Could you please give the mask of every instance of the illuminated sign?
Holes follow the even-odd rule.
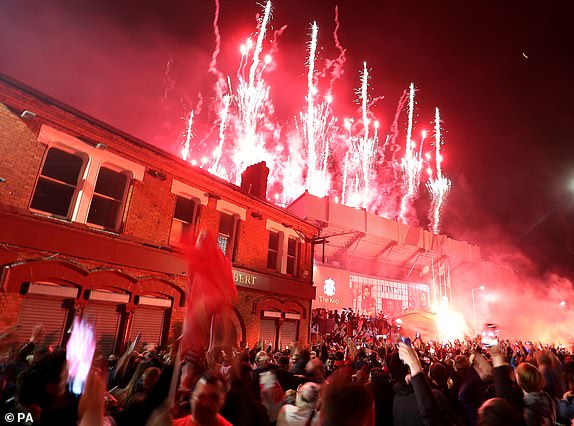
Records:
[[[325,295],[331,297],[335,295],[336,289],[336,285],[335,281],[331,278],[329,278],[324,281],[324,285],[323,289]]]

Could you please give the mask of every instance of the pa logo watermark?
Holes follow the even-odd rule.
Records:
[[[4,415],[4,419],[6,423],[33,423],[33,417],[31,413],[24,413],[18,412],[16,413],[7,413]]]

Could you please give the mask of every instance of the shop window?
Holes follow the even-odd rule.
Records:
[[[220,213],[219,229],[217,243],[223,253],[233,261],[235,261],[237,252],[238,240],[240,221],[236,215],[232,215],[225,213]]]
[[[272,269],[276,271],[280,270],[279,244],[280,240],[280,234],[277,232],[269,231],[268,253],[267,264],[267,268]]]
[[[77,192],[81,173],[84,163],[83,157],[55,148],[50,148],[47,153],[40,175],[38,179],[30,207],[32,209],[48,213],[65,218],[70,218],[72,213],[72,208]]]
[[[126,193],[128,188],[129,178],[125,173],[118,172],[106,167],[101,167],[99,171],[87,219],[87,223],[101,226],[106,229],[116,230],[118,226]]]
[[[181,244],[183,242],[187,239],[193,236],[197,219],[198,218],[199,204],[196,200],[177,195],[176,199],[176,203],[170,235],[170,244],[175,245]]]
[[[289,275],[296,275],[297,271],[297,261],[298,241],[296,238],[290,237],[288,239],[287,251],[286,268],[286,273]]]

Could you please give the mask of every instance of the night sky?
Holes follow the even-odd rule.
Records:
[[[399,97],[411,81],[417,85],[417,127],[432,130],[434,107],[440,106],[444,122],[444,171],[454,184],[443,219],[443,229],[449,236],[482,246],[485,257],[517,259],[509,254],[524,252],[540,272],[555,270],[574,276],[574,183],[574,143],[574,7],[572,1],[378,1],[297,1],[277,0],[274,4],[273,30],[288,26],[278,40],[279,54],[274,56],[277,70],[265,77],[270,84],[278,118],[284,121],[297,114],[304,102],[308,34],[313,19],[319,24],[319,61],[338,56],[333,40],[335,4],[339,6],[340,42],[348,50],[344,76],[333,86],[342,115],[356,108],[354,91],[359,85],[359,71],[366,60],[371,71],[371,96],[383,96],[374,109],[384,126],[391,122]],[[211,1],[176,0],[135,2],[83,0],[6,0],[0,3],[0,72],[129,133],[174,153],[179,149],[187,111],[199,102],[198,92],[208,98],[215,79],[206,73],[214,44],[212,25],[214,5]],[[219,69],[234,76],[239,59],[238,47],[256,28],[255,15],[263,9],[253,0],[221,0],[220,26],[222,39]],[[511,265],[517,269],[529,268],[522,260]]]

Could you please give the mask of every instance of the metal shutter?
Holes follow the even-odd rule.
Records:
[[[118,305],[109,303],[90,302],[84,310],[83,317],[94,325],[97,345],[97,351],[107,355],[114,353],[117,340],[117,335],[120,322],[120,314],[117,309]]]
[[[276,320],[272,319],[261,319],[260,324],[260,338],[262,345],[263,343],[264,350],[270,345],[275,349],[276,327]]]
[[[154,343],[160,345],[163,331],[166,310],[164,308],[145,306],[139,306],[134,313],[129,337],[129,341],[133,341],[139,332],[140,333],[140,343]]]
[[[25,343],[30,337],[33,329],[38,323],[44,326],[45,333],[40,345],[50,345],[56,347],[61,345],[65,326],[69,310],[63,307],[64,299],[32,296],[28,296],[23,299],[18,320],[19,327],[17,333],[18,343]]]
[[[297,333],[299,321],[293,321],[285,320],[281,326],[280,337],[280,345],[281,345],[280,349],[285,349],[286,345],[292,348],[294,343],[297,342]]]

